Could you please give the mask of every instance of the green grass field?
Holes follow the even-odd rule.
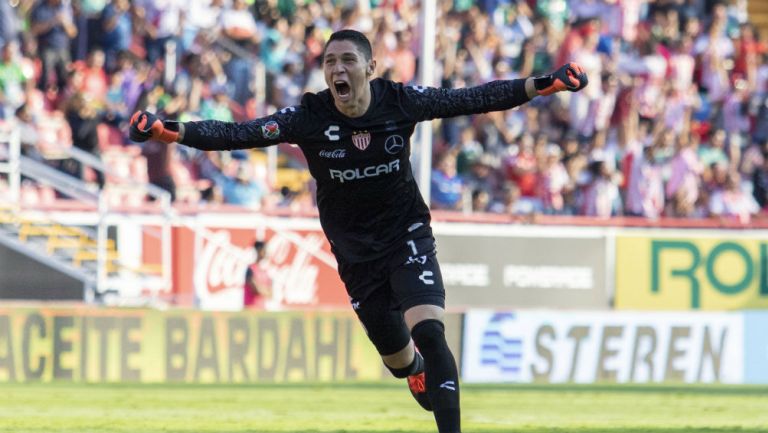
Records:
[[[139,433],[158,432],[279,433],[372,433],[376,432],[413,433],[436,432],[431,414],[420,409],[412,400],[405,387],[392,384],[240,385],[114,385],[38,384],[0,384],[0,432],[49,433],[124,432]],[[749,433],[768,432],[768,387],[702,386],[569,386],[541,385],[477,386],[465,385],[462,393],[464,433],[598,433],[679,433],[686,432]]]

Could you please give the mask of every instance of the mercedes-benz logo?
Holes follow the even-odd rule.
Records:
[[[403,150],[404,144],[404,140],[402,136],[398,135],[391,135],[386,139],[385,144],[385,151],[390,154],[394,155],[398,153]]]

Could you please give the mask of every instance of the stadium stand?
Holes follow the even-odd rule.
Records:
[[[562,215],[706,218],[725,216],[745,221],[761,216],[766,200],[764,155],[768,134],[763,125],[768,112],[762,103],[768,97],[765,28],[768,11],[764,2],[588,0],[567,2],[505,1],[439,2],[436,58],[439,83],[445,86],[469,86],[490,80],[540,74],[567,58],[586,66],[592,83],[584,94],[542,98],[515,111],[434,122],[434,161],[454,159],[457,171],[447,176],[435,164],[435,192],[443,181],[460,186],[461,195],[454,208],[463,213],[497,213]],[[263,190],[261,209],[286,207],[288,201],[301,200],[298,208],[312,207],[312,183],[298,149],[280,145],[277,158],[268,159],[260,149],[236,154],[205,154],[178,147],[164,157],[126,142],[125,121],[134,108],[145,107],[182,120],[205,118],[244,120],[298,102],[302,93],[324,88],[317,64],[324,39],[334,29],[348,25],[362,30],[381,43],[377,45],[378,75],[415,84],[419,38],[417,1],[372,1],[369,8],[354,2],[317,1],[291,7],[259,1],[233,4],[192,1],[196,17],[186,20],[184,28],[172,28],[185,11],[175,6],[164,8],[112,0],[89,11],[90,20],[77,20],[79,9],[66,2],[61,6],[79,28],[75,37],[62,28],[70,59],[63,72],[43,65],[36,51],[42,37],[22,25],[41,19],[38,11],[46,2],[27,1],[4,11],[4,20],[16,23],[3,33],[3,120],[25,127],[23,153],[107,190],[112,204],[140,208],[151,200],[136,187],[101,177],[101,171],[71,159],[69,150],[76,147],[102,159],[110,169],[140,183],[150,181],[171,192],[179,204],[227,205],[222,189],[237,176],[230,159],[251,160],[256,185]],[[22,188],[24,204],[40,204],[63,198],[29,179]],[[159,34],[136,24],[148,13],[160,22]],[[728,191],[726,179],[738,179],[739,187]]]

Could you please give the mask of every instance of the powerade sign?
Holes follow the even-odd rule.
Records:
[[[556,229],[549,230],[548,237],[540,230],[514,232],[493,226],[474,228],[477,232],[470,235],[447,233],[437,226],[435,232],[442,277],[447,292],[446,301],[450,306],[459,307],[465,306],[491,308],[502,306],[527,307],[552,307],[574,309],[609,309],[606,270],[606,240],[604,236],[583,234],[577,237],[572,230],[562,236],[552,234]]]
[[[616,244],[616,309],[678,310],[683,309],[720,310],[759,309],[768,308],[768,242],[756,239],[696,238],[685,239],[633,237],[618,237]]]
[[[741,313],[657,313],[530,311],[504,312],[488,310],[470,310],[465,317],[462,359],[462,377],[466,382],[573,383],[740,383],[744,383],[744,319]]]

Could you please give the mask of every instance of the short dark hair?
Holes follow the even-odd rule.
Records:
[[[371,44],[367,37],[362,33],[358,31],[349,29],[345,29],[334,32],[330,37],[323,50],[323,58],[325,55],[325,51],[328,45],[333,41],[341,41],[346,40],[351,41],[364,56],[367,62],[372,59],[372,49]]]

